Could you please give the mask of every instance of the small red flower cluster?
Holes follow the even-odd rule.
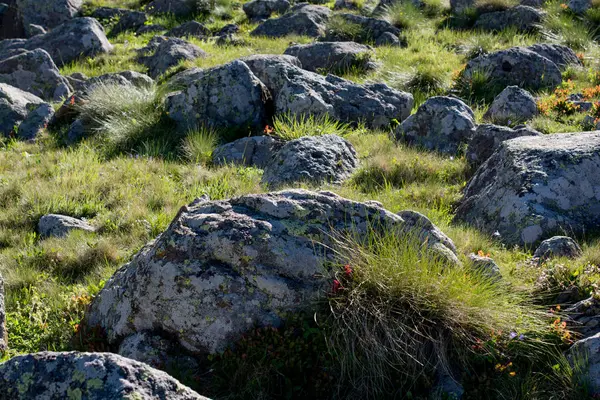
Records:
[[[344,287],[340,279],[344,281],[348,281],[352,278],[353,272],[353,271],[352,267],[348,264],[347,264],[343,266],[343,270],[344,274],[343,278],[337,279],[337,276],[334,280],[333,278],[332,287],[332,291],[331,289],[332,294],[336,294],[340,292],[339,291],[344,289]]]

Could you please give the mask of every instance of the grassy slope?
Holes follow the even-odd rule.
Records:
[[[50,133],[34,144],[5,141],[0,150],[0,272],[6,279],[9,339],[11,348],[4,358],[27,352],[72,349],[71,339],[87,305],[108,277],[148,241],[164,230],[180,206],[204,194],[216,199],[265,190],[259,183],[261,171],[252,168],[230,167],[215,168],[206,164],[207,135],[198,134],[176,139],[149,135],[129,141],[115,141],[111,134],[135,135],[134,123],[118,126],[114,123],[106,127],[105,140],[90,140],[71,148],[62,148]],[[471,252],[489,253],[498,263],[506,280],[513,285],[513,290],[534,291],[539,277],[543,275],[543,290],[552,293],[572,285],[578,286],[583,297],[594,289],[598,276],[595,265],[600,265],[600,246],[593,237],[584,241],[585,256],[575,261],[558,260],[543,268],[524,266],[531,249],[506,248],[470,228],[451,224],[453,210],[468,177],[465,159],[442,156],[393,144],[384,132],[373,132],[360,128],[345,133],[357,149],[363,164],[352,180],[340,187],[326,188],[356,200],[376,199],[390,210],[414,209],[425,214],[455,241],[462,259]],[[394,9],[393,21],[406,26],[407,48],[376,48],[380,69],[365,76],[350,72],[347,77],[357,81],[376,80],[413,92],[418,103],[435,94],[441,94],[453,87],[455,78],[470,54],[481,49],[489,51],[551,39],[573,46],[585,56],[585,70],[566,72],[572,83],[566,86],[571,93],[597,85],[597,45],[591,39],[594,28],[566,14],[556,1],[545,5],[551,16],[540,34],[523,35],[510,31],[496,35],[440,27],[444,17],[434,3],[429,17],[408,7]],[[233,18],[208,20],[208,26],[215,30],[233,21],[241,24],[245,46],[220,48],[211,43],[192,40],[210,55],[193,63],[204,68],[221,64],[245,55],[260,53],[282,53],[291,42],[301,43],[310,42],[309,38],[291,37],[279,39],[252,38],[247,35],[255,26],[244,20],[239,4],[221,2],[219,7],[229,10]],[[144,67],[134,62],[134,50],[144,46],[152,35],[137,37],[132,34],[123,34],[110,40],[116,45],[114,53],[80,61],[62,69],[64,74],[82,72],[90,76],[129,69],[144,71]],[[75,233],[64,239],[41,240],[36,235],[36,224],[40,216],[51,212],[87,218],[101,230],[96,234]],[[548,111],[530,124],[546,133],[580,131],[582,115],[560,111],[556,105],[561,99],[548,93],[538,93],[549,105]],[[87,1],[88,10],[100,5],[138,7],[138,1]],[[135,108],[125,121],[138,111],[138,121],[156,121],[146,107]],[[473,97],[471,103],[480,119],[487,105]],[[178,21],[168,18],[154,18],[151,22],[174,26]],[[446,300],[465,301],[463,293],[446,294]],[[452,282],[462,287],[466,284],[456,276]],[[493,299],[487,299],[487,306],[493,313]],[[587,23],[594,24],[593,14]],[[551,298],[540,302],[548,305]]]

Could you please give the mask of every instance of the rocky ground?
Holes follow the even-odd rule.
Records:
[[[590,0],[450,0],[343,0],[302,3],[285,0],[8,0],[0,8],[0,399],[339,399],[589,399],[600,397],[600,176],[600,48],[595,37],[600,23],[600,4]]]

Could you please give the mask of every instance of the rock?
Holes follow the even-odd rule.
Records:
[[[294,45],[285,50],[284,54],[297,57],[301,62],[304,69],[315,72],[327,71],[333,73],[344,73],[352,70],[365,71],[375,69],[376,64],[370,60],[375,55],[372,47],[352,42],[318,42],[304,45]]]
[[[36,49],[32,51],[22,50],[18,50],[11,52],[11,56],[4,58],[0,57],[0,82],[8,84],[33,94],[43,99],[51,101],[59,101],[69,96],[72,90],[67,79],[60,75],[59,70],[50,56],[44,49]]]
[[[253,21],[257,20],[266,19],[270,17],[274,13],[280,14],[284,14],[290,7],[290,2],[286,0],[253,0],[248,2],[243,5],[243,10],[248,18],[249,20]]]
[[[484,256],[481,256],[471,253],[468,257],[471,263],[472,270],[490,279],[495,281],[499,280],[502,276],[500,270],[498,266],[492,258]]]
[[[581,15],[585,13],[588,9],[592,7],[592,1],[590,0],[571,0],[568,2],[568,6],[569,10],[575,14]]]
[[[141,332],[129,336],[123,340],[118,349],[118,355],[147,364],[154,368],[158,368],[164,370],[176,369],[180,371],[191,371],[199,369],[198,362],[192,357],[180,353],[181,352],[173,342],[158,335],[155,335],[149,332]]]
[[[68,216],[55,214],[48,214],[41,217],[38,223],[38,232],[41,237],[63,237],[69,234],[71,231],[76,230],[91,232],[95,232],[95,228],[86,222],[82,220]]]
[[[452,400],[459,400],[463,398],[464,393],[464,389],[462,385],[454,379],[450,373],[443,371],[436,371],[436,382],[432,390],[433,398],[447,399]]]
[[[10,40],[0,41],[0,54],[8,50],[20,49],[33,50],[40,48],[48,52],[57,66],[61,67],[74,61],[80,58],[93,57],[99,54],[109,52],[113,48],[106,37],[103,27],[94,19],[86,17],[87,18],[75,18],[55,28],[49,32],[43,35],[38,35],[27,40]]]
[[[555,44],[535,44],[526,48],[548,59],[553,62],[563,71],[569,65],[581,66],[583,65],[581,61],[573,50],[566,46]]]
[[[468,143],[475,133],[475,117],[473,112],[464,102],[455,98],[438,96],[430,98],[419,107],[416,113],[410,116],[396,128],[395,134],[396,140],[419,146],[427,149],[449,154],[457,154],[461,146]]]
[[[83,80],[78,80],[70,79],[76,91],[83,95],[89,95],[94,89],[100,85],[114,85],[127,86],[129,85],[142,88],[150,88],[154,83],[153,79],[146,75],[135,71],[124,71],[116,73],[111,73]]]
[[[556,236],[549,239],[544,240],[536,250],[533,257],[541,261],[542,262],[552,258],[564,257],[572,259],[578,258],[583,254],[582,250],[575,240],[569,237],[563,236]]]
[[[0,275],[0,354],[8,349],[8,335],[6,327],[6,315],[4,301],[4,283],[2,275]]]
[[[469,143],[466,152],[466,159],[473,170],[482,164],[499,148],[501,143],[508,140],[524,136],[541,136],[542,134],[529,128],[522,126],[513,129],[502,126],[487,124],[477,125],[475,133]]]
[[[461,14],[468,10],[466,9],[474,8],[475,4],[475,0],[450,0],[450,4],[452,12],[455,14]]]
[[[358,10],[360,9],[356,1],[357,0],[336,0],[334,4],[334,8],[332,8],[336,11],[343,10]]]
[[[29,112],[25,120],[20,124],[16,135],[19,139],[26,140],[34,140],[43,130],[47,128],[50,121],[54,115],[54,109],[50,104],[42,103],[33,110]]]
[[[199,5],[201,3],[197,0],[154,0],[147,5],[147,12],[151,14],[172,14],[176,17],[185,17],[199,12],[200,10]]]
[[[259,168],[264,168],[274,157],[284,144],[282,141],[269,136],[253,136],[239,139],[233,142],[218,147],[213,151],[212,158],[213,165],[225,165],[230,164],[252,166]]]
[[[195,21],[189,21],[172,29],[167,32],[164,36],[173,37],[191,37],[204,38],[210,36],[211,33],[210,30],[200,23]]]
[[[580,301],[564,310],[564,312],[568,317],[569,328],[584,337],[588,337],[597,334],[600,330],[600,301],[593,296]]]
[[[5,0],[0,7],[0,40],[6,39],[21,38],[25,37],[25,28],[17,6],[17,0]]]
[[[463,78],[471,79],[474,73],[484,72],[488,75],[489,83],[498,86],[503,87],[515,85],[528,89],[536,90],[545,88],[552,89],[559,85],[562,81],[562,77],[561,72],[556,64],[550,60],[526,48],[518,47],[514,47],[504,50],[479,56],[469,61],[463,73]]]
[[[262,183],[274,188],[301,182],[313,184],[320,184],[327,183],[338,184],[350,177],[358,165],[358,159],[354,147],[347,141],[335,135],[324,135],[322,136],[308,136],[293,140],[285,144],[266,166],[262,178]]]
[[[83,0],[17,0],[17,5],[23,21],[23,24],[27,31],[30,25],[38,25],[48,29],[52,29],[72,19],[78,15],[83,4]],[[32,36],[32,32],[25,32],[28,37]]]
[[[375,42],[376,47],[377,46],[382,46],[399,47],[405,45],[405,42],[401,41],[397,36],[389,32],[386,32],[379,36]]]
[[[592,336],[578,341],[567,351],[567,356],[575,371],[579,372],[575,377],[586,389],[586,393],[590,398],[594,398],[600,395],[600,332]]]
[[[215,44],[218,46],[224,47],[231,46],[243,46],[247,44],[247,42],[246,41],[235,34],[223,34],[225,35],[216,36],[215,40]]]
[[[39,25],[32,24],[31,23],[25,31],[29,32],[29,37],[33,37],[39,35],[46,34],[47,30],[43,27]]]
[[[537,104],[534,97],[527,91],[516,86],[508,86],[494,99],[490,107],[483,118],[495,123],[506,124],[524,122],[533,118],[538,114]]]
[[[146,24],[145,23],[148,19],[147,15],[143,12],[137,11],[131,11],[127,10],[127,11],[120,14],[118,22],[115,25],[110,32],[112,36],[116,36],[121,33],[127,31],[136,31]]]
[[[424,250],[446,258],[451,265],[457,265],[456,251],[450,239],[437,230],[431,231],[421,225],[413,225],[379,206],[351,201],[329,192],[311,192],[303,190],[291,190],[275,193],[248,195],[224,201],[202,202],[194,206],[183,207],[164,233],[138,253],[131,262],[116,272],[93,301],[86,318],[87,324],[105,329],[109,342],[115,343],[132,334],[149,330],[162,332],[188,351],[196,353],[215,353],[223,350],[253,328],[264,326],[279,326],[289,314],[303,309],[326,294],[331,282],[326,265],[336,260],[332,249],[332,233],[365,235],[368,227],[387,232],[393,229],[399,235],[412,234],[420,239]]]
[[[362,121],[372,128],[387,128],[393,119],[401,121],[408,117],[413,105],[412,95],[391,88],[384,84],[370,84],[360,85],[332,75],[325,77],[315,73],[304,70],[277,56],[265,56],[261,55],[254,58],[242,58],[252,71],[267,87],[274,96],[275,106],[275,112],[286,115],[311,115],[320,116],[326,114],[333,118],[347,123],[356,124]]]
[[[31,111],[37,109],[40,105],[44,104],[43,100],[32,94],[6,84],[0,83],[0,134],[6,137],[11,137],[16,136],[21,123],[26,120]]]
[[[108,21],[116,19],[121,16],[129,12],[131,10],[121,8],[105,7],[98,7],[90,14],[90,18],[91,17],[98,20]]]
[[[177,122],[180,128],[186,130],[203,124],[218,128],[262,131],[266,125],[268,116],[267,106],[270,101],[270,95],[267,89],[243,62],[236,60],[227,64],[203,71],[199,70],[190,84],[181,91],[170,95],[166,101],[166,107],[170,118]]]
[[[156,33],[163,32],[167,30],[167,28],[162,25],[158,24],[151,24],[149,25],[145,25],[139,28],[136,32],[136,36],[139,36],[150,33]]]
[[[76,119],[70,126],[66,136],[66,143],[71,144],[78,142],[86,136],[86,129],[84,121],[81,119]]]
[[[53,399],[82,398],[90,400],[119,399],[140,399],[207,400],[165,373],[142,363],[109,353],[49,352],[38,353],[16,356],[0,365],[0,392],[11,398],[38,398]]]
[[[373,18],[352,14],[336,14],[334,18],[340,19],[344,25],[356,27],[352,30],[353,34],[349,35],[345,32],[341,32],[329,29],[323,39],[325,41],[351,41],[368,44],[369,43],[392,45],[394,43],[405,43],[400,39],[401,35],[401,30],[397,28],[385,20]]]
[[[502,11],[491,12],[480,15],[474,25],[475,28],[490,31],[499,32],[508,28],[514,28],[518,31],[525,32],[531,32],[537,30],[545,17],[546,13],[529,6],[519,5],[518,6]]]
[[[588,133],[577,133],[522,137],[503,142],[498,149],[478,170],[465,189],[464,197],[457,210],[456,219],[470,224],[490,234],[497,230],[506,244],[533,245],[556,234],[565,232],[577,235],[596,230],[600,223],[600,177],[597,173],[600,167],[600,132]]]
[[[184,60],[193,60],[197,58],[208,56],[201,48],[184,40],[176,38],[172,38],[161,36],[155,36],[150,42],[148,46],[139,50],[138,62],[148,67],[148,73],[152,78],[156,78],[166,72],[168,69],[177,65]]]
[[[276,19],[270,19],[264,22],[251,32],[252,36],[279,37],[290,35],[301,35],[313,37],[318,37],[323,35],[325,31],[325,26],[331,13],[330,9],[326,7],[314,5],[310,5],[306,3],[301,3],[291,8],[287,13]]]

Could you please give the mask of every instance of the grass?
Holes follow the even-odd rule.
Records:
[[[306,136],[336,135],[341,136],[345,136],[351,132],[352,128],[348,124],[337,121],[333,119],[326,114],[321,116],[307,115],[296,115],[287,114],[275,116],[273,123],[273,130],[272,135],[276,136],[287,141],[297,139]]]

